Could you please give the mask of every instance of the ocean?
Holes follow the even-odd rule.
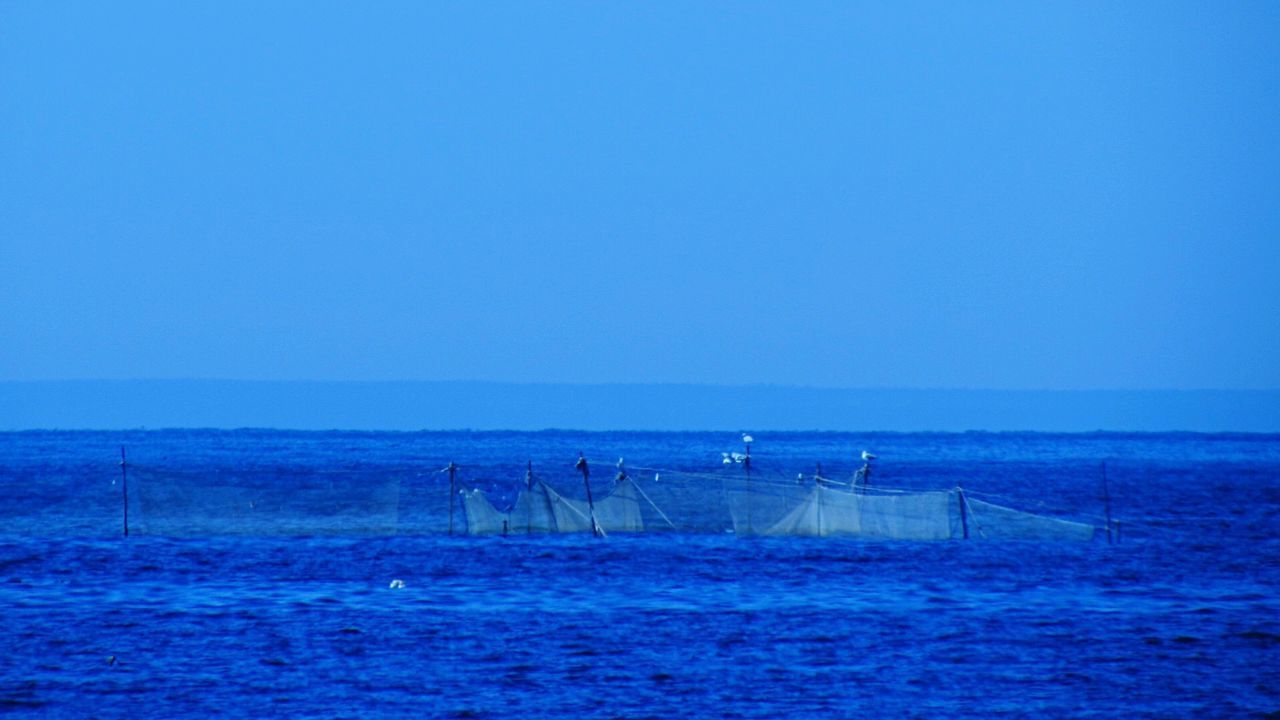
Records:
[[[873,541],[847,538],[739,537],[721,527],[636,534],[472,537],[440,531],[451,494],[442,467],[454,460],[462,487],[482,487],[498,499],[512,497],[529,464],[567,494],[581,487],[572,465],[581,451],[592,461],[593,481],[607,486],[619,457],[628,467],[721,472],[721,453],[743,450],[736,433],[137,431],[31,431],[0,434],[0,712],[32,717],[504,717],[646,718],[907,717],[1260,717],[1280,713],[1280,436],[1259,434],[775,433],[755,429],[752,456],[759,473],[790,477],[822,466],[827,477],[848,477],[862,449],[877,452],[876,483],[909,489],[966,488],[1019,508],[1075,520],[1103,515],[1102,463],[1119,535],[1115,542]],[[289,501],[296,494],[351,484],[395,490],[311,523],[310,516],[327,510]],[[205,512],[240,491],[272,502],[235,515]],[[127,449],[132,534],[124,538],[120,447]]]

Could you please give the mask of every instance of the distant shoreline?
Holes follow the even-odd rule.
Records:
[[[156,428],[327,430],[494,430],[533,431],[557,428],[591,431],[734,431],[745,429],[784,431],[881,432],[1219,432],[1280,433],[1280,390],[1072,390],[824,389],[774,386],[525,384],[484,382],[349,382],[198,380],[81,380],[69,381],[0,382],[0,430],[55,429],[114,430]]]

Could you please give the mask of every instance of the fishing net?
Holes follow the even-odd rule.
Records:
[[[768,535],[808,535],[812,536],[853,535],[879,539],[935,540],[963,537],[962,521],[959,516],[958,503],[953,492],[931,492],[904,494],[866,494],[817,486],[812,489],[782,517],[764,526],[760,533]]]
[[[339,473],[285,468],[196,473],[130,465],[131,533],[173,536],[243,535],[372,535],[414,531],[429,532],[443,529],[434,513],[425,513],[413,506],[415,495],[401,476],[366,472]]]
[[[1098,530],[1094,524],[1027,512],[969,496],[962,490],[905,491],[860,485],[858,474],[845,483],[814,476],[785,477],[743,471],[738,465],[711,472],[633,468],[611,481],[591,480],[595,502],[588,503],[582,478],[569,471],[548,479],[528,473],[523,482],[501,477],[460,477],[453,484],[443,471],[387,467],[332,470],[294,467],[253,467],[190,472],[130,464],[131,532],[172,536],[244,535],[352,535],[452,533],[478,535],[592,533],[594,525],[602,534],[652,532],[719,533],[771,536],[845,536],[872,539],[925,540],[966,539],[1061,541],[1090,541]]]
[[[1090,524],[1071,521],[1029,513],[966,497],[965,501],[968,512],[968,523],[972,534],[984,539],[1011,539],[1057,541],[1088,541],[1105,532],[1105,527],[1100,528]]]
[[[1031,513],[971,498],[961,488],[945,491],[914,491],[859,485],[860,473],[845,483],[809,476],[792,482],[742,476],[724,481],[735,533],[775,536],[852,536],[873,539],[913,540],[984,539],[1051,541],[1091,541],[1101,529],[1092,524]]]
[[[606,533],[644,531],[644,524],[640,508],[639,495],[633,482],[624,479],[616,485],[608,495],[589,504],[585,501],[567,498],[554,490],[544,482],[538,481],[520,493],[514,506],[506,512],[499,511],[479,489],[463,493],[468,532],[472,534],[491,534],[593,532],[593,520],[597,530]]]

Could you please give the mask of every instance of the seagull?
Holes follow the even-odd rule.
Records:
[[[745,444],[749,444],[754,441],[753,437],[749,434],[743,434],[742,440]]]
[[[877,456],[867,451],[863,450],[861,453],[861,459],[864,461],[869,461],[877,458]]]
[[[399,579],[393,579],[388,587],[391,589],[404,589],[405,585],[404,581]]]

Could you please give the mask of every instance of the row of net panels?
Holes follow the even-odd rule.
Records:
[[[1093,524],[1030,513],[968,497],[962,490],[907,492],[829,484],[809,479],[754,478],[741,472],[709,473],[661,472],[606,481],[593,480],[594,502],[588,505],[583,481],[538,479],[449,484],[441,475],[393,471],[310,472],[297,470],[195,473],[134,469],[131,525],[134,532],[162,535],[351,535],[463,533],[477,535],[544,533],[592,533],[678,532],[762,535],[855,536],[873,538],[927,540],[958,538],[983,539],[1090,540],[1098,530]]]

